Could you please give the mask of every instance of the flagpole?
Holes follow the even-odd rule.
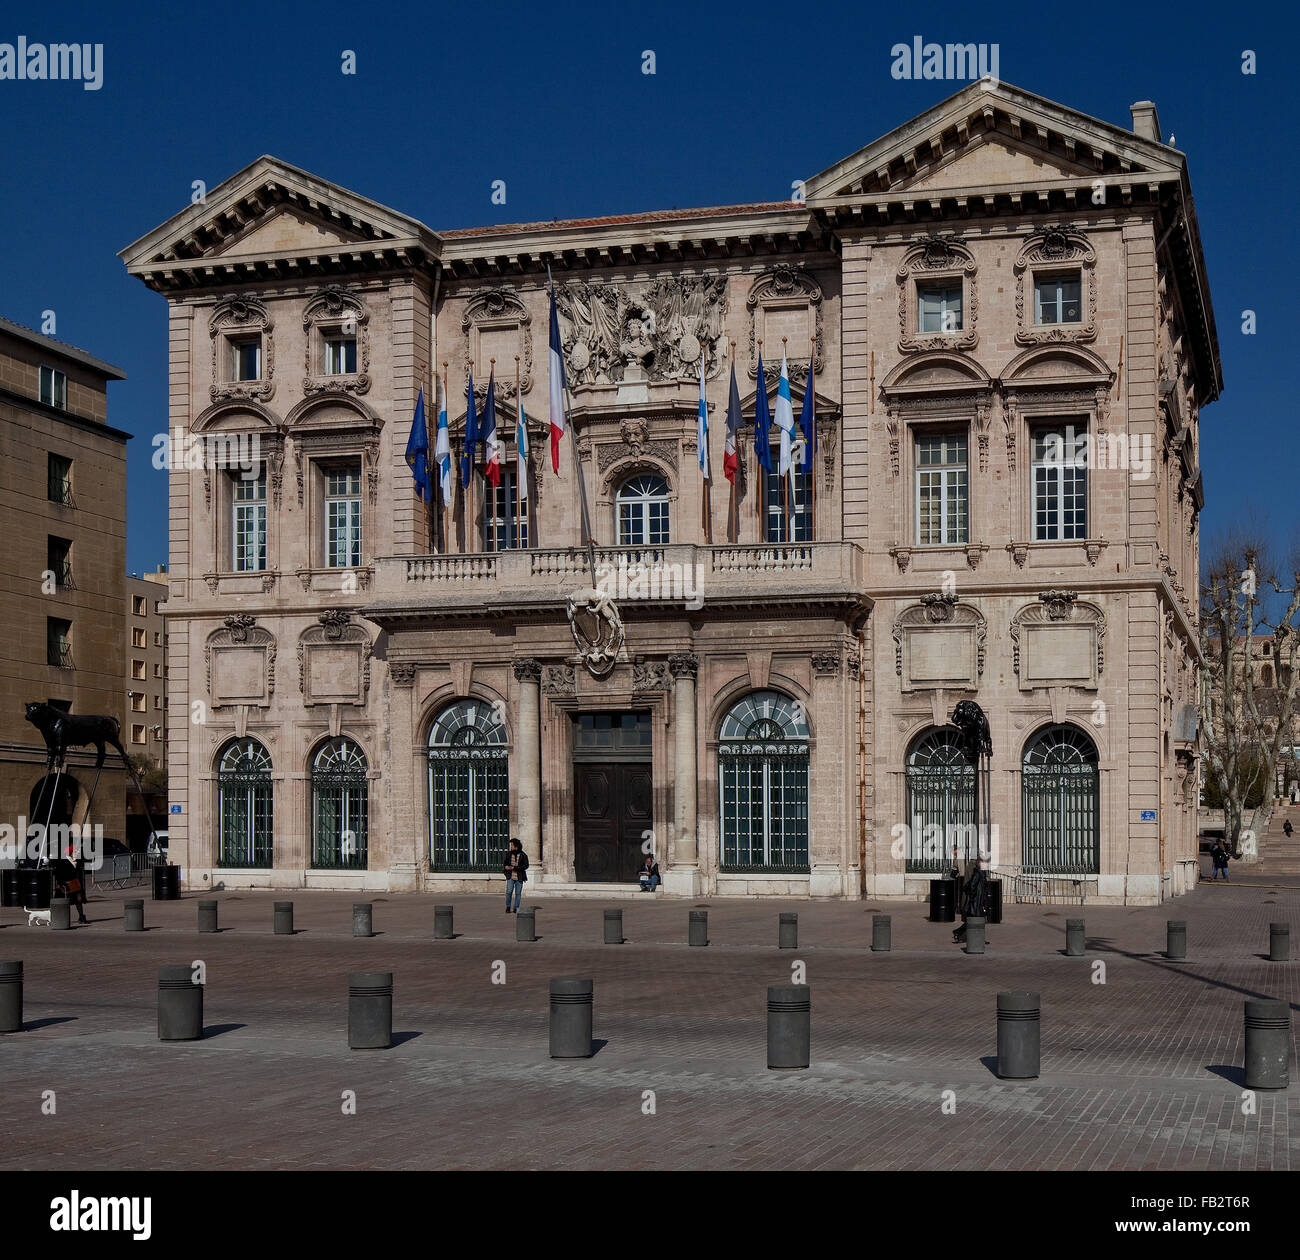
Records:
[[[522,547],[521,513],[522,493],[521,487],[522,483],[521,471],[522,465],[522,453],[519,448],[519,435],[516,431],[516,501],[515,540],[516,548]],[[517,353],[514,357],[516,373],[516,406],[517,426],[519,413],[522,409],[520,389],[520,357]]]
[[[450,518],[451,506],[445,502],[444,498],[442,509],[444,536],[443,544],[444,554],[451,554],[451,522]],[[449,385],[449,361],[443,361],[443,370],[444,406],[446,403],[446,396]],[[440,475],[439,493],[442,498],[441,476]],[[448,444],[450,457],[450,442],[448,433]]]
[[[755,496],[758,519],[758,536],[757,540],[760,544],[765,541],[767,476],[759,476],[759,468],[757,435],[755,435],[754,451],[755,457],[755,479],[758,491]],[[760,338],[756,343],[759,362],[761,363],[763,342]],[[758,398],[756,393],[755,406],[757,416]]]
[[[488,524],[495,511],[495,489],[487,475],[487,461],[490,457],[485,439],[483,443],[485,455],[485,488],[482,509],[482,528],[484,539],[484,549],[488,550],[487,544]],[[490,386],[494,386],[494,370],[495,358],[490,356]],[[492,506],[490,512],[488,504],[489,495],[492,499]],[[495,423],[495,404],[494,402],[493,417]],[[492,550],[496,550],[494,538]]]
[[[789,469],[781,479],[782,491],[782,506],[784,525],[785,542],[789,544],[793,541],[791,532],[790,523],[788,493]],[[786,346],[787,338],[782,336],[783,352],[783,368],[788,364]],[[780,409],[780,400],[778,396],[778,413]],[[788,374],[787,376],[787,390],[788,388]]]
[[[813,392],[813,439],[814,449],[809,456],[810,464],[810,542],[816,542],[816,467],[815,436],[816,432],[815,403],[815,368],[816,338],[814,334],[810,339],[811,347],[807,389]],[[804,434],[805,445],[810,435]]]
[[[703,385],[705,348],[701,342],[701,396],[704,406],[704,439],[705,475],[703,485],[703,495],[702,508],[703,514],[702,525],[706,545],[712,545],[711,528],[711,482],[712,466],[709,447],[709,428],[707,418],[707,402],[704,397]]]
[[[467,549],[472,551],[474,510],[473,504],[474,450],[475,442],[466,452],[468,472],[465,489],[465,529]],[[467,398],[468,405],[474,412],[476,418],[476,401],[471,390]],[[468,360],[469,381],[472,382],[474,363],[472,358]],[[466,438],[469,434],[470,417],[467,413],[466,422]]]
[[[734,545],[737,541],[737,482],[739,478],[739,433],[732,434],[732,440],[736,444],[737,466],[735,474],[730,480],[730,485],[728,509],[728,541]],[[730,343],[731,370],[734,374],[735,342],[733,339]]]
[[[579,457],[573,423],[566,423],[571,442],[571,446],[580,496],[580,504],[582,528],[593,585],[596,581],[594,539],[592,533],[584,478]],[[572,419],[572,402],[567,380],[567,374],[562,372],[566,413],[566,418]],[[554,306],[554,284],[548,261],[547,266],[548,285],[550,289],[551,301]]]

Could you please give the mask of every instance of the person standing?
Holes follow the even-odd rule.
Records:
[[[959,943],[965,940],[967,931],[967,919],[973,917],[985,917],[987,912],[987,860],[981,856],[973,863],[963,888],[963,898],[961,910],[962,925],[953,932],[953,943]]]
[[[509,842],[509,848],[504,869],[507,882],[506,897],[506,913],[518,911],[524,883],[527,879],[527,871],[529,864],[529,859],[522,849],[521,842],[516,838],[512,837]]]
[[[1212,880],[1217,881],[1221,871],[1225,881],[1230,882],[1227,871],[1228,855],[1221,840],[1216,839],[1210,851],[1213,864],[1213,871]]]
[[[89,924],[85,913],[86,896],[85,889],[84,862],[77,846],[69,844],[65,857],[56,862],[55,875],[70,903],[77,911],[79,924]]]

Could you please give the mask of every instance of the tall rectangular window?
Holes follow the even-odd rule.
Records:
[[[487,549],[496,551],[530,547],[530,542],[527,498],[517,498],[517,484],[516,469],[509,465],[502,467],[500,484],[493,490],[489,485],[485,500],[485,536]]]
[[[233,477],[232,566],[235,572],[258,571],[267,569],[266,533],[267,529],[266,475],[264,466],[255,478]]]
[[[765,495],[764,541],[778,543],[812,541],[812,532],[810,474],[806,472],[796,473],[791,479],[763,472]]]
[[[935,285],[918,285],[918,307],[919,333],[940,333],[962,331],[962,286],[960,282]]]
[[[916,437],[916,512],[918,545],[947,544],[963,544],[969,541],[967,438],[964,433]]]
[[[71,622],[56,618],[47,618],[47,661],[50,666],[65,669],[73,669],[71,637],[72,627]]]
[[[336,334],[327,336],[325,340],[325,373],[331,375],[356,373],[356,338]]]
[[[65,457],[49,452],[47,462],[47,497],[50,502],[72,507],[72,460]]]
[[[143,627],[134,627],[132,630],[132,646],[136,648],[144,648],[146,645],[146,633]]]
[[[142,712],[146,710],[147,696],[141,692],[136,692],[131,697],[131,711]]]
[[[1071,425],[1061,429],[1041,430],[1034,434],[1033,488],[1034,538],[1043,542],[1087,538],[1087,461],[1086,432]]]
[[[47,535],[47,570],[52,573],[55,589],[59,591],[70,589],[74,587],[72,576],[71,557],[72,540]]]
[[[47,405],[61,409],[66,409],[66,373],[46,366],[41,366],[39,370],[39,379],[40,401]]]
[[[132,607],[133,615],[138,616],[146,616],[146,601],[144,597],[140,596],[132,596]]]
[[[260,380],[262,371],[261,364],[262,350],[260,337],[239,339],[231,342],[233,358],[233,380],[238,381],[253,381]]]
[[[359,567],[361,563],[361,469],[358,464],[327,470],[325,476],[325,554],[327,567]]]
[[[1081,322],[1081,278],[1079,272],[1054,275],[1036,276],[1034,281],[1035,297],[1035,322],[1039,324],[1075,323]]]
[[[132,678],[136,680],[146,680],[146,662],[139,659],[132,659]]]

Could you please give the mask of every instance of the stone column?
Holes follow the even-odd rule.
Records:
[[[535,658],[519,658],[513,662],[514,675],[519,687],[517,718],[518,781],[516,790],[518,811],[517,834],[537,879],[541,874],[540,687],[541,665]]]
[[[387,700],[388,738],[390,765],[386,783],[381,788],[388,824],[388,892],[414,892],[419,890],[429,837],[427,803],[422,815],[415,809],[418,796],[417,777],[421,769],[427,769],[427,758],[415,748],[415,687],[418,668],[413,661],[389,661],[389,670],[392,686]],[[409,843],[400,838],[407,835]]]
[[[669,656],[668,665],[674,679],[674,782],[673,786],[674,818],[672,866],[664,872],[664,891],[685,896],[699,896],[702,887],[699,868],[697,834],[697,802],[696,679],[699,659],[694,653],[680,653]]]

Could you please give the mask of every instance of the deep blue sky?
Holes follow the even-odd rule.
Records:
[[[1155,99],[1164,131],[1188,156],[1219,331],[1226,392],[1201,418],[1207,501],[1203,541],[1238,519],[1254,520],[1284,549],[1297,537],[1295,300],[1300,186],[1295,153],[1294,14],[1237,4],[1039,6],[899,5],[755,3],[361,5],[319,3],[139,6],[94,4],[0,5],[0,42],[103,42],[106,83],[97,93],[69,83],[0,82],[0,314],[34,328],[47,307],[58,312],[58,336],[122,367],[130,379],[110,386],[110,422],[136,435],[129,448],[128,569],[142,571],[166,560],[165,474],[151,469],[151,436],[166,429],[165,302],[125,274],[116,252],[187,205],[193,179],[213,186],[266,151],[440,228],[783,198],[791,186],[904,122],[961,85],[893,80],[889,47],[921,34],[927,41],[998,43],[1002,79],[1127,128],[1131,101]],[[358,75],[340,74],[341,50],[357,51]],[[507,205],[489,204],[494,179],[507,180]],[[1241,311],[1256,310],[1258,334],[1241,334]],[[1257,51],[1258,74],[1241,74],[1242,50]],[[640,73],[644,49],[656,51],[657,74]]]

